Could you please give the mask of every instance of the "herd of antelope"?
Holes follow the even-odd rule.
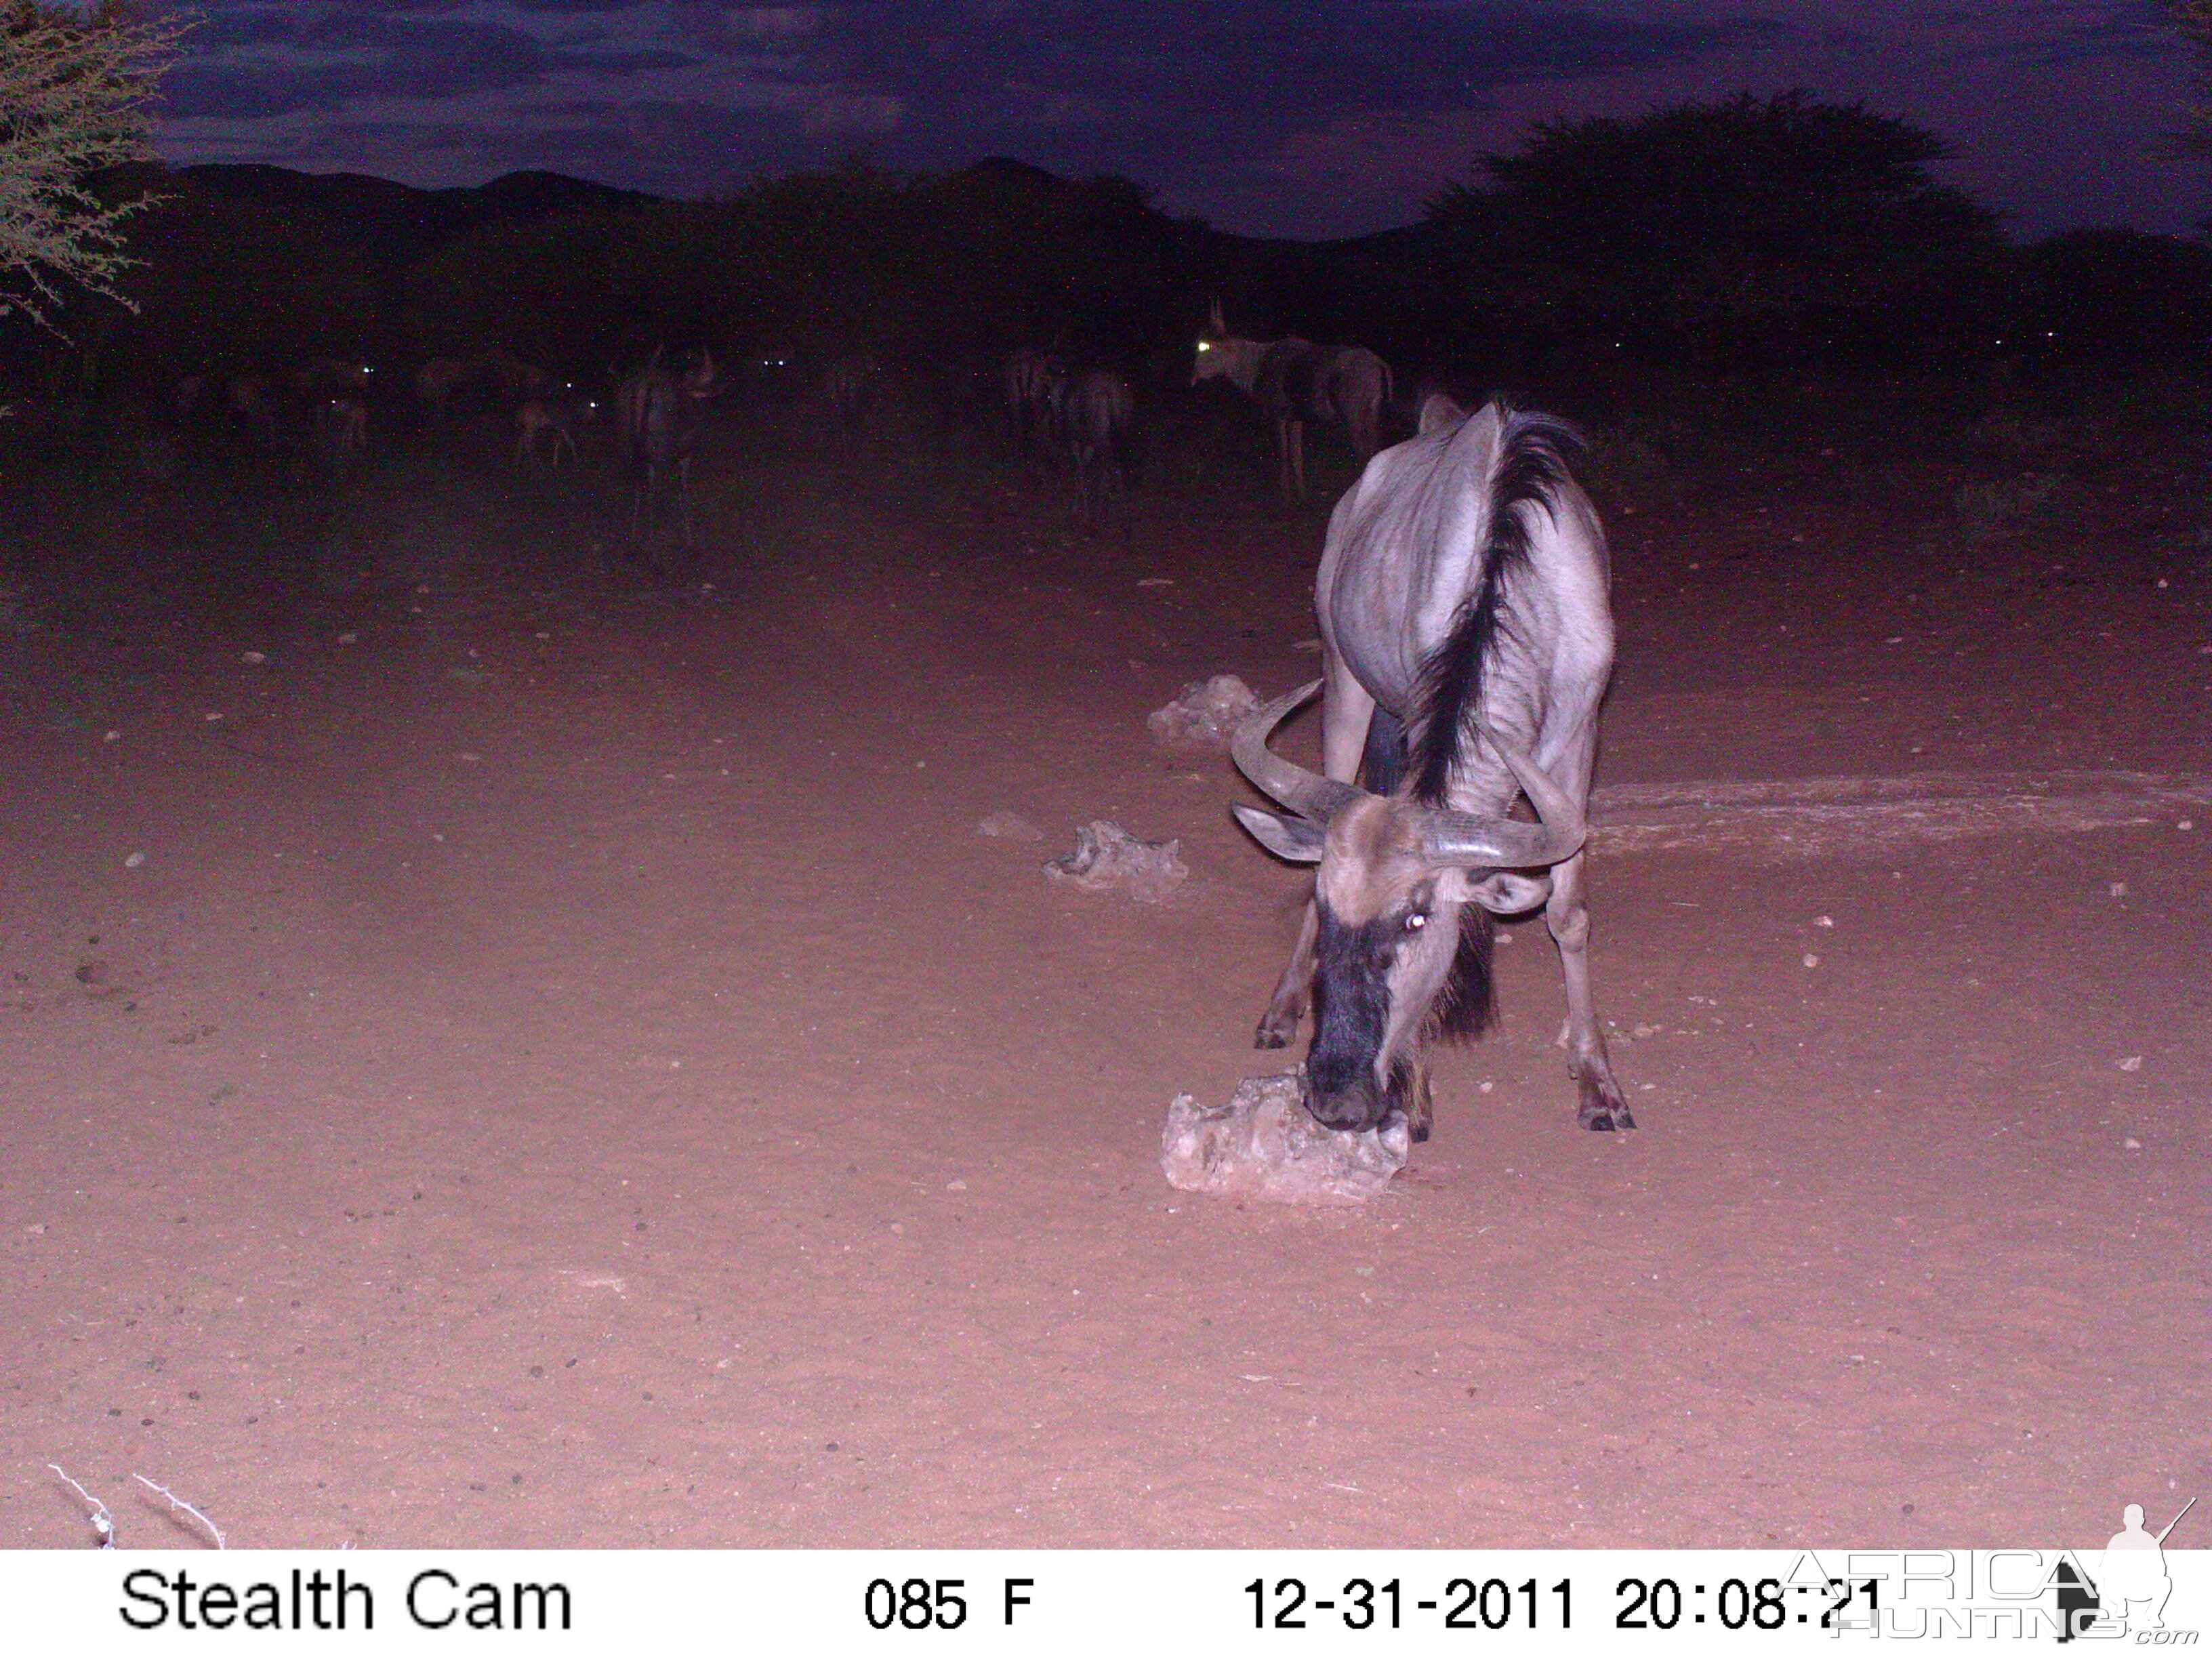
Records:
[[[677,350],[664,343],[609,371],[594,389],[500,349],[428,358],[397,385],[368,362],[320,355],[284,368],[190,374],[169,389],[169,414],[178,422],[222,421],[257,447],[311,451],[339,469],[365,459],[376,435],[392,421],[436,428],[505,425],[517,471],[556,473],[576,467],[603,413],[611,417],[631,481],[630,536],[665,534],[689,549],[696,538],[690,487],[694,460],[709,406],[734,384],[810,387],[813,414],[833,441],[858,441],[899,393],[877,355],[856,351],[823,362],[811,380],[787,377],[796,365],[783,356],[758,358],[735,379],[710,350]],[[1062,471],[1072,487],[1074,517],[1087,533],[1117,515],[1126,527],[1139,421],[1139,377],[1123,365],[1073,357],[1062,350],[1024,346],[998,364],[994,392],[1012,456],[1028,471]],[[1223,381],[1243,392],[1273,436],[1277,487],[1292,501],[1306,494],[1304,429],[1309,424],[1338,428],[1362,465],[1380,448],[1395,386],[1390,368],[1372,352],[1356,346],[1317,347],[1302,339],[1253,340],[1229,335],[1218,301],[1188,359],[1190,386]]]

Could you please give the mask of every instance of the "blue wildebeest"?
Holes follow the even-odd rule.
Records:
[[[656,348],[649,361],[624,378],[617,392],[617,407],[625,447],[638,475],[629,532],[634,540],[643,525],[657,517],[664,497],[672,492],[679,544],[687,549],[694,544],[695,527],[690,507],[690,475],[702,406],[718,390],[717,372],[710,352],[687,356],[680,365],[671,365],[664,348]]]
[[[1135,418],[1135,398],[1127,378],[1114,370],[1091,368],[1052,383],[1049,397],[1057,427],[1073,464],[1079,519],[1086,532],[1096,529],[1103,506],[1110,500],[1126,508],[1127,489],[1127,470]]]
[[[1318,346],[1296,337],[1266,342],[1226,337],[1218,302],[1209,322],[1213,334],[1198,341],[1192,384],[1226,378],[1250,397],[1270,423],[1274,435],[1279,489],[1286,499],[1304,498],[1305,489],[1304,428],[1308,422],[1341,428],[1363,465],[1380,449],[1382,417],[1393,392],[1393,374],[1382,358],[1363,347]]]
[[[1002,368],[1002,385],[1007,412],[1008,428],[1017,455],[1026,463],[1042,459],[1051,447],[1054,422],[1054,390],[1066,377],[1066,366],[1058,356],[1035,348],[1023,347],[1009,354]]]
[[[469,360],[445,356],[428,360],[418,368],[415,379],[415,392],[435,420],[444,422],[453,411],[457,395],[469,384],[475,372]]]
[[[234,422],[243,428],[255,443],[273,447],[277,443],[277,386],[272,376],[254,370],[231,374],[225,384],[228,411]]]
[[[295,367],[289,378],[292,390],[302,399],[343,398],[367,399],[373,384],[374,367],[356,359],[343,359],[317,356]]]
[[[1418,1139],[1431,1119],[1431,1084],[1419,1050],[1427,1035],[1473,1036],[1490,1022],[1492,918],[1544,905],[1565,982],[1571,1073],[1579,1081],[1579,1122],[1589,1129],[1632,1128],[1594,1009],[1588,965],[1583,819],[1613,649],[1607,547],[1591,503],[1566,471],[1577,436],[1560,422],[1492,404],[1471,416],[1439,395],[1423,407],[1419,435],[1380,453],[1334,509],[1316,585],[1325,678],[1263,708],[1241,727],[1232,748],[1238,768],[1288,813],[1233,809],[1253,836],[1284,859],[1317,865],[1316,891],[1292,955],[1257,1030],[1257,1047],[1285,1046],[1310,1004],[1316,1029],[1307,1066],[1308,1108],[1324,1126],[1361,1130],[1401,1112]],[[1318,688],[1323,690],[1323,776],[1283,760],[1267,746],[1271,729]],[[1513,820],[1508,811],[1525,792],[1540,822]]]
[[[317,398],[313,407],[313,434],[316,451],[328,465],[337,466],[365,454],[368,442],[368,411],[366,403],[357,397],[331,396]]]
[[[1377,354],[1361,347],[1340,346],[1320,349],[1312,364],[1307,408],[1313,419],[1342,428],[1355,454],[1363,465],[1382,449],[1382,422],[1394,391],[1394,377],[1389,365]]]
[[[857,430],[881,373],[879,361],[871,353],[843,356],[829,363],[823,373],[819,387],[821,398],[836,421],[848,430]]]
[[[564,453],[572,463],[580,458],[574,431],[577,426],[597,420],[600,408],[597,400],[583,395],[571,382],[556,392],[524,399],[515,409],[518,439],[514,453],[514,464],[534,470],[542,464],[558,471]]]

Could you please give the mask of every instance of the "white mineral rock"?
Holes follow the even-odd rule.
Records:
[[[1185,685],[1177,699],[1149,715],[1147,726],[1162,743],[1185,747],[1226,747],[1238,725],[1261,705],[1255,692],[1237,676],[1224,674]]]
[[[1113,822],[1095,821],[1078,828],[1076,849],[1070,855],[1046,862],[1042,867],[1048,879],[1070,883],[1091,891],[1121,891],[1139,902],[1157,903],[1177,889],[1188,878],[1188,868],[1179,860],[1179,839],[1154,843],[1139,840]]]
[[[1333,1131],[1320,1125],[1304,1108],[1303,1071],[1243,1080],[1227,1104],[1209,1108],[1187,1094],[1172,1101],[1163,1134],[1161,1166],[1170,1186],[1218,1197],[1340,1206],[1362,1203],[1382,1192],[1407,1160],[1411,1144],[1404,1121],[1394,1117],[1383,1128],[1355,1133]]]

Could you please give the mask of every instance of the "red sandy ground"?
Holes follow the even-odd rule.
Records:
[[[1581,1133],[1558,1050],[1558,962],[1540,924],[1510,930],[1501,1030],[1439,1065],[1439,1130],[1389,1197],[1353,1212],[1231,1206],[1169,1190],[1156,1164],[1165,1103],[1287,1063],[1246,1045],[1291,932],[1300,883],[1234,830],[1226,757],[1162,750],[1144,720],[1190,678],[1234,671],[1267,693],[1304,678],[1319,516],[1140,500],[1132,532],[1086,543],[1000,480],[960,514],[838,509],[816,527],[720,556],[714,592],[506,574],[222,623],[158,617],[3,644],[0,1005],[0,1541],[27,1547],[92,1541],[56,1462],[115,1506],[126,1548],[198,1544],[132,1471],[200,1505],[238,1546],[2094,1546],[2128,1500],[2162,1513],[2212,1485],[2207,1262],[2212,821],[1765,866],[1674,854],[1596,868],[1596,986],[1641,1132]],[[2101,478],[2065,543],[1966,544],[1939,478],[1905,505],[1880,479],[1610,514],[1622,653],[1601,777],[1616,782],[2069,766],[2212,770],[2206,562],[2159,525],[2172,471]],[[1037,866],[1094,817],[1181,841],[1193,879],[1157,909],[1046,884]],[[1003,808],[1045,830],[1033,844],[976,835]]]

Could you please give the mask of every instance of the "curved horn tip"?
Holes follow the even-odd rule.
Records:
[[[1332,781],[1275,754],[1268,745],[1270,733],[1286,714],[1311,698],[1322,682],[1316,680],[1273,701],[1243,719],[1232,734],[1231,755],[1239,771],[1263,793],[1296,814],[1325,823],[1329,817],[1362,793],[1355,786]]]
[[[1529,755],[1477,718],[1472,721],[1479,735],[1503,761],[1535,809],[1543,827],[1534,840],[1522,833],[1530,828],[1504,820],[1482,824],[1480,832],[1467,838],[1469,846],[1494,846],[1502,853],[1509,843],[1524,856],[1497,860],[1501,866],[1561,863],[1578,852],[1587,839],[1587,819],[1583,806],[1557,784]]]

